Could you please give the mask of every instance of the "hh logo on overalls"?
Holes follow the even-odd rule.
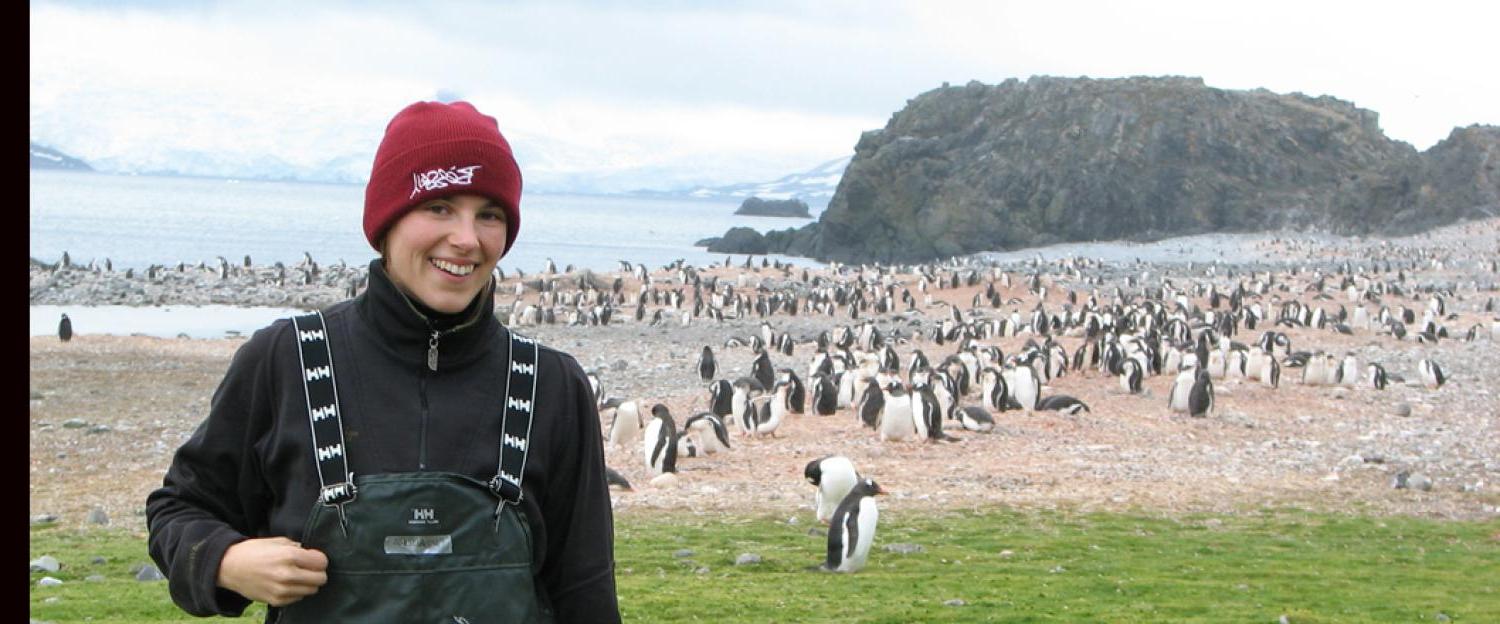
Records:
[[[435,525],[439,523],[435,515],[435,508],[416,507],[418,508],[412,508],[412,516],[408,523],[414,525]]]

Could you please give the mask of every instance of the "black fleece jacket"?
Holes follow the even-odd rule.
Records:
[[[284,536],[299,542],[319,487],[293,325],[286,318],[256,332],[237,352],[212,400],[209,416],[177,452],[162,485],[147,498],[150,555],[167,575],[172,600],[192,615],[240,615],[251,601],[236,593],[216,587],[217,570],[226,548],[249,537]],[[493,281],[459,317],[436,322],[393,285],[377,258],[370,266],[368,291],[325,309],[350,469],[355,475],[423,471],[455,472],[487,481],[497,470],[509,334],[491,312]],[[619,622],[614,580],[612,520],[599,418],[584,372],[572,356],[541,345],[530,452],[524,474],[522,506],[534,539],[534,568],[541,599],[552,606],[558,622]],[[437,371],[426,366],[432,332],[439,331]]]

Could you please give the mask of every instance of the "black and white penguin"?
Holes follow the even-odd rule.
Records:
[[[873,479],[865,478],[858,481],[839,505],[831,518],[827,544],[827,556],[822,569],[837,572],[857,572],[866,564],[878,522],[878,509],[873,496],[886,493]]]
[[[697,366],[700,377],[704,382],[712,381],[717,372],[717,365],[712,351],[710,347],[705,345],[702,350]]]
[[[855,412],[861,422],[867,427],[875,428],[879,425],[880,416],[884,410],[885,399],[884,394],[877,384],[869,383],[865,387],[858,401],[855,405]],[[846,372],[846,377],[857,373],[853,371]]]
[[[1037,410],[1042,411],[1058,411],[1072,415],[1081,412],[1088,412],[1090,410],[1086,403],[1074,397],[1066,395],[1053,395],[1042,399],[1038,402]]]
[[[1442,386],[1446,382],[1446,377],[1440,365],[1434,360],[1424,358],[1418,361],[1419,374],[1423,381],[1424,386],[1430,389],[1436,389]]]
[[[1278,388],[1281,374],[1281,365],[1273,354],[1267,354],[1263,361],[1260,373],[1262,384],[1272,388]]]
[[[768,396],[752,401],[754,405],[755,419],[753,430],[753,434],[757,436],[764,435],[774,436],[776,430],[785,420],[790,384],[783,382],[777,382]]]
[[[1033,368],[1028,365],[1019,365],[1008,371],[1013,379],[1009,382],[1010,395],[1025,412],[1033,412],[1040,397],[1040,382]]]
[[[1197,370],[1188,397],[1188,414],[1193,417],[1203,417],[1212,411],[1214,403],[1214,391],[1211,379],[1207,371]]]
[[[1005,411],[1008,407],[1008,395],[1009,389],[1000,369],[993,367],[985,367],[980,374],[980,383],[982,395],[981,399],[986,408],[999,412]]]
[[[652,420],[646,426],[642,444],[643,456],[647,467],[657,475],[676,472],[677,440],[678,436],[675,424],[669,411],[665,405],[658,403],[652,407]]]
[[[722,418],[731,415],[733,410],[732,403],[734,396],[734,388],[728,380],[717,380],[709,385],[709,410],[714,414]]]
[[[70,341],[73,335],[73,330],[71,322],[69,318],[66,314],[62,314],[58,327],[58,337],[62,342],[66,342]]]
[[[768,352],[762,350],[752,363],[751,370],[751,375],[755,380],[759,382],[762,388],[771,388],[775,381],[775,373]]]
[[[729,437],[726,426],[720,417],[710,412],[701,412],[689,418],[683,425],[683,432],[698,437],[697,447],[702,450],[704,455],[712,454],[731,448]]]
[[[634,401],[624,401],[615,406],[608,439],[610,445],[616,447],[624,447],[633,443],[644,425],[638,403]]]
[[[760,384],[754,379],[743,377],[736,380],[732,386],[730,419],[736,426],[742,426],[747,422],[753,421],[754,416],[751,404],[752,400],[763,394]],[[742,429],[741,433],[747,435],[752,432],[747,429]]]
[[[916,434],[912,401],[903,384],[895,380],[882,389],[884,396],[884,406],[880,413],[877,428],[880,441],[903,440],[912,437]]]
[[[824,416],[835,414],[837,408],[837,388],[826,374],[818,374],[811,378],[812,388],[812,402],[813,414]]]
[[[1137,394],[1141,393],[1143,386],[1143,371],[1140,362],[1134,358],[1123,358],[1121,364],[1121,372],[1119,377],[1122,388],[1130,394]]]
[[[840,504],[860,479],[859,475],[851,460],[843,455],[829,455],[811,461],[805,466],[804,477],[817,488],[814,503],[816,520],[828,525]]]
[[[1196,382],[1196,368],[1188,368],[1179,372],[1173,382],[1168,394],[1168,407],[1171,412],[1180,413],[1189,413],[1189,399],[1191,395],[1191,391]]]
[[[627,490],[633,490],[633,488],[627,479],[620,473],[612,468],[606,466],[605,470],[606,476],[606,481],[608,486],[620,486]]]
[[[1378,363],[1369,363],[1366,368],[1367,374],[1367,381],[1372,387],[1378,390],[1383,390],[1389,385],[1389,378],[1383,366]]]
[[[942,406],[934,394],[931,387],[926,387],[919,389],[914,389],[909,393],[911,405],[913,424],[917,437],[925,441],[956,441],[957,439],[943,432],[944,415]]]
[[[993,417],[986,408],[976,406],[964,406],[957,410],[961,424],[967,430],[979,432],[991,432],[995,426]]]
[[[786,402],[787,409],[792,413],[800,414],[805,413],[806,399],[806,390],[804,384],[791,368],[782,368],[777,382],[789,384],[789,389]]]

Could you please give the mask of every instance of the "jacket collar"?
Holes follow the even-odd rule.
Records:
[[[380,258],[375,258],[368,267],[368,288],[355,299],[355,306],[377,339],[391,349],[399,359],[426,367],[432,338],[437,333],[437,370],[441,371],[468,364],[487,353],[497,332],[504,331],[493,313],[494,279],[490,281],[462,313],[457,324],[444,329],[422,312],[412,299],[391,281]]]

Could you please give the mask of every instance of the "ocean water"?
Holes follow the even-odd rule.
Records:
[[[363,186],[151,176],[130,176],[68,171],[30,170],[29,255],[45,262],[57,262],[65,250],[78,265],[107,258],[117,270],[162,265],[216,263],[218,255],[238,264],[247,253],[255,264],[296,263],[308,252],[318,263],[364,264],[376,256],[362,233]],[[515,247],[499,264],[508,273],[518,268],[528,273],[540,271],[550,257],[561,270],[568,264],[598,271],[616,271],[619,259],[655,268],[680,259],[697,266],[723,262],[727,257],[692,245],[699,239],[722,235],[729,227],[744,226],[763,232],[805,225],[810,219],[736,216],[737,201],[639,198],[530,193],[522,196],[522,225]],[[820,266],[810,259],[770,256],[802,266]]]

